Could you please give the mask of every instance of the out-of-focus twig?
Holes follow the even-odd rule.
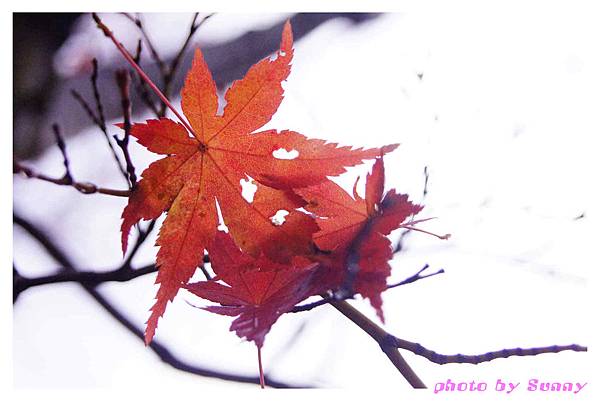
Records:
[[[28,178],[33,178],[38,179],[58,185],[65,186],[70,186],[84,194],[92,194],[99,193],[113,196],[126,197],[130,195],[130,190],[121,190],[99,187],[97,185],[87,182],[79,182],[73,181],[69,182],[65,177],[61,178],[53,178],[41,173],[39,173],[32,169],[23,165],[14,159],[13,164],[13,174],[21,173]]]
[[[91,106],[87,102],[80,93],[75,90],[71,90],[71,94],[84,110],[90,119],[100,130],[105,138],[105,139],[117,166],[121,174],[128,183],[127,173],[120,160],[111,141],[107,130],[106,121],[104,113],[104,108],[101,101],[100,92],[98,88],[98,64],[95,58],[92,61],[92,73],[90,77],[91,84],[96,106],[96,112],[93,111]]]
[[[53,124],[52,127],[58,147],[62,155],[63,159],[63,164],[65,168],[65,172],[62,179],[68,183],[73,183],[73,179],[70,170],[69,160],[67,154],[66,149],[66,145],[59,128],[58,124]]]
[[[126,282],[145,275],[158,271],[157,267],[153,264],[134,269],[117,269],[103,272],[89,271],[71,271],[32,278],[21,276],[13,286],[13,297],[16,299],[21,293],[30,288],[43,285],[72,282],[84,285],[94,286],[109,282]]]
[[[167,97],[170,97],[172,86],[177,70],[193,37],[195,33],[204,23],[206,21],[214,15],[214,13],[206,15],[200,22],[196,23],[199,13],[194,13],[188,34],[177,54],[173,59],[166,74],[163,75],[163,85],[164,92]],[[161,106],[161,112],[164,114],[166,110],[164,102]]]
[[[137,177],[135,172],[135,168],[132,162],[128,147],[131,130],[131,104],[129,90],[130,84],[130,80],[128,71],[124,69],[116,71],[115,77],[120,91],[124,122],[122,127],[124,131],[124,135],[122,139],[120,139],[115,135],[114,137],[118,145],[122,150],[126,164],[127,175],[129,180],[129,185],[131,189],[134,189],[137,183]]]
[[[124,12],[120,14],[122,14],[136,25],[140,32],[146,45],[150,51],[150,54],[152,58],[157,64],[159,68],[161,75],[167,74],[167,66],[158,53],[143,24],[143,22],[139,15],[134,16],[129,13]]]
[[[196,136],[193,129],[189,123],[177,110],[171,103],[169,100],[147,75],[135,61],[126,48],[116,38],[113,33],[102,21],[96,13],[92,13],[92,16],[98,27],[106,37],[110,39],[125,59],[137,73],[142,78],[161,100],[169,108],[188,131],[191,135]]]
[[[160,115],[160,111],[156,106],[151,98],[148,88],[144,80],[138,75],[135,76],[137,77],[136,84],[136,88],[142,100],[146,105],[153,113],[157,117],[163,117]],[[139,66],[142,52],[142,42],[139,38],[135,55],[134,56],[134,60]]]

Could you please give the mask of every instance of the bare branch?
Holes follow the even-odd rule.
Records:
[[[98,272],[92,271],[88,272],[80,271],[74,271],[55,274],[32,278],[26,278],[21,275],[13,287],[13,295],[15,298],[24,291],[32,287],[49,284],[72,282],[95,287],[100,284],[110,282],[125,282],[130,281],[138,277],[158,271],[157,267],[153,264],[136,269],[117,269],[104,272]]]
[[[177,54],[173,59],[168,70],[163,76],[164,92],[168,99],[172,89],[172,84],[179,66],[182,60],[194,34],[203,23],[214,15],[214,13],[204,17],[200,22],[196,23],[199,13],[195,13],[192,20],[188,34]],[[166,105],[163,103],[161,107],[161,111],[164,116],[166,109]]]
[[[91,107],[85,100],[81,94],[75,90],[71,90],[71,94],[86,112],[91,121],[101,130],[121,174],[127,182],[127,174],[117,154],[108,134],[104,112],[97,81],[98,77],[98,64],[95,58],[92,61],[93,70],[90,79],[96,105],[97,115],[93,112]]]
[[[139,16],[134,16],[129,13],[120,13],[123,15],[137,26],[142,36],[145,43],[150,51],[151,56],[156,63],[159,67],[160,71],[163,76],[167,74],[167,68],[166,64],[159,55],[145,28],[141,19]]]
[[[66,182],[73,183],[73,179],[70,170],[68,157],[66,151],[66,146],[63,138],[60,131],[58,124],[53,124],[52,126],[56,141],[59,148],[63,157],[63,162],[65,169],[65,173],[62,179]]]
[[[41,173],[39,173],[28,167],[24,166],[15,160],[13,162],[13,174],[22,173],[28,178],[34,178],[62,186],[70,186],[84,194],[92,194],[99,193],[107,195],[122,197],[127,197],[131,194],[129,190],[121,190],[99,187],[94,184],[86,182],[78,182],[74,181],[70,182],[65,177],[61,178],[53,178]]]
[[[128,146],[131,130],[131,104],[129,92],[130,77],[127,70],[123,69],[124,70],[118,70],[115,75],[120,90],[124,121],[123,125],[124,135],[123,139],[119,139],[115,136],[117,143],[122,150],[126,163],[127,174],[130,188],[134,189],[137,183],[137,177],[135,172],[135,168],[132,162],[128,148]]]
[[[138,230],[139,234],[134,245],[131,249],[131,251],[128,256],[123,262],[120,269],[131,269],[131,263],[134,257],[137,253],[141,246],[145,241],[154,228],[155,227],[156,219],[151,220],[145,230],[140,229]]]
[[[92,64],[93,68],[91,76],[91,80],[97,111],[97,116],[101,126],[102,131],[106,134],[107,138],[108,138],[106,131],[106,120],[104,114],[103,106],[101,100],[97,82],[98,76],[98,63],[96,58],[92,58]]]
[[[388,285],[386,289],[396,288],[396,287],[416,282],[417,281],[434,276],[445,273],[444,269],[439,269],[438,271],[424,275],[420,274],[430,267],[427,263],[425,266],[416,273],[409,277],[395,284]]]
[[[555,345],[544,347],[538,347],[525,349],[521,348],[506,349],[477,355],[465,355],[461,354],[451,355],[444,355],[428,349],[417,343],[407,341],[390,335],[384,340],[396,347],[410,351],[425,358],[434,363],[442,365],[452,363],[456,363],[477,364],[490,361],[501,358],[507,358],[513,356],[533,356],[546,353],[557,353],[565,351],[583,352],[587,352],[587,347],[575,344],[561,346]]]
[[[255,376],[238,375],[193,365],[180,360],[166,347],[156,340],[153,340],[149,345],[153,352],[165,363],[178,370],[204,377],[215,378],[234,382],[260,384],[260,378]],[[14,222],[23,228],[44,247],[55,260],[65,267],[66,271],[72,273],[79,273],[68,256],[53,243],[53,241],[33,224],[20,216],[14,215]],[[130,321],[91,285],[83,284],[83,288],[116,320],[126,328],[130,333],[143,340],[144,336],[143,331],[139,329]],[[266,384],[271,387],[280,388],[308,388],[312,386],[297,386],[265,377]]]
[[[399,352],[397,347],[387,341],[389,334],[345,301],[330,300],[330,304],[359,327],[379,344],[383,352],[397,369],[413,388],[417,388],[422,389],[426,387],[422,380],[419,378]]]
[[[188,122],[177,110],[168,99],[152,81],[136,62],[127,50],[116,38],[112,32],[101,20],[96,13],[92,13],[92,16],[98,27],[104,34],[104,35],[110,39],[129,64],[133,67],[140,77],[144,79],[148,85],[162,101],[164,103],[168,106],[177,118],[192,135],[196,136],[193,129]]]

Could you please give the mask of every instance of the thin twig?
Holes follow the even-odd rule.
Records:
[[[101,129],[102,129],[102,123],[95,114],[92,110],[91,106],[87,103],[81,94],[77,91],[73,89],[72,88],[70,92],[73,97],[81,106],[86,112],[91,121]]]
[[[129,90],[130,79],[128,71],[124,69],[117,71],[115,75],[118,86],[120,90],[124,121],[123,125],[124,135],[123,139],[119,139],[115,134],[115,139],[118,145],[122,150],[126,163],[127,175],[129,179],[129,183],[130,189],[134,189],[137,183],[137,179],[134,166],[128,149],[128,145],[131,132],[131,104]]]
[[[119,51],[130,65],[134,68],[140,77],[143,78],[150,87],[169,108],[184,126],[192,136],[196,137],[196,134],[186,119],[182,116],[161,91],[134,60],[129,52],[125,48],[116,38],[112,32],[101,20],[96,13],[92,13],[92,16],[98,27],[104,34],[107,37],[113,42]]]
[[[407,230],[402,232],[396,244],[393,249],[393,254],[399,253],[403,249],[404,243],[406,237],[412,230]],[[424,177],[423,189],[421,202],[424,201],[428,193],[429,178],[430,178],[428,166],[425,166],[423,171]],[[415,217],[410,217],[413,218]]]
[[[137,83],[136,88],[142,100],[153,113],[158,117],[164,117],[164,115],[160,115],[160,111],[156,106],[151,98],[148,88],[144,80],[136,74],[137,78]],[[142,49],[142,42],[139,38],[134,60],[139,66],[141,57]]]
[[[131,263],[134,257],[137,253],[141,246],[145,241],[154,228],[155,227],[156,219],[155,219],[150,221],[150,222],[145,230],[139,229],[139,234],[136,241],[127,257],[123,262],[120,268],[121,270],[131,269]]]
[[[490,361],[501,358],[507,358],[513,356],[533,356],[546,353],[557,353],[565,351],[583,352],[587,352],[587,347],[576,344],[566,345],[561,346],[555,345],[545,347],[525,348],[517,348],[507,349],[475,355],[465,355],[461,354],[451,355],[444,355],[428,349],[419,344],[388,335],[387,341],[391,343],[395,347],[407,350],[423,357],[434,363],[442,365],[452,363],[456,363],[477,364]]]
[[[41,173],[39,173],[28,167],[24,166],[15,160],[13,163],[13,174],[22,173],[28,178],[34,178],[62,186],[70,186],[84,194],[90,194],[99,193],[114,196],[123,197],[127,197],[131,194],[129,190],[121,190],[99,187],[94,184],[86,182],[78,182],[74,181],[70,182],[64,178],[53,178]]]
[[[143,39],[147,46],[154,61],[158,64],[160,71],[163,76],[167,74],[167,68],[166,64],[159,55],[145,28],[141,19],[139,16],[135,16],[135,17],[128,13],[123,12],[122,14],[136,25],[142,35]]]
[[[100,94],[97,81],[98,77],[98,63],[96,57],[92,61],[93,65],[93,69],[92,73],[91,78],[92,87],[98,115],[98,119],[100,124],[100,128],[106,140],[110,150],[117,165],[122,175],[128,183],[128,176],[126,171],[122,164],[110,139],[107,129],[103,106],[101,100]]]
[[[68,157],[66,151],[66,147],[65,142],[61,134],[58,124],[53,124],[52,127],[58,147],[61,152],[63,159],[63,164],[65,168],[65,172],[63,178],[64,182],[73,183],[73,179],[70,170]]]
[[[434,276],[445,273],[445,269],[439,269],[438,271],[424,275],[421,275],[421,273],[430,267],[427,263],[425,266],[416,273],[409,277],[397,283],[393,284],[387,286],[387,289],[396,288],[396,287],[416,282],[417,281]]]
[[[197,24],[196,21],[199,13],[194,13],[188,34],[177,54],[172,61],[167,72],[163,76],[163,86],[164,92],[167,98],[170,97],[172,86],[178,67],[193,36],[200,26],[207,20],[215,14],[210,14],[206,16]],[[163,102],[161,106],[161,111],[163,115],[166,111],[166,106]]]
[[[92,58],[92,64],[93,68],[91,76],[91,80],[97,111],[97,116],[101,126],[101,129],[106,133],[106,120],[104,114],[103,106],[101,100],[97,82],[98,76],[98,63],[96,58]]]
[[[110,139],[107,129],[105,116],[97,81],[98,77],[98,64],[95,58],[92,61],[93,70],[90,79],[96,105],[97,114],[93,111],[91,106],[87,102],[80,93],[73,89],[70,92],[74,99],[79,103],[93,123],[101,130],[114,159],[121,174],[128,183],[127,173],[120,160]]]

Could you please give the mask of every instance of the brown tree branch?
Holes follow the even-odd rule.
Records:
[[[587,352],[587,347],[576,344],[566,345],[556,345],[524,349],[518,348],[507,349],[475,355],[465,355],[461,354],[451,355],[444,355],[428,349],[419,344],[398,338],[384,330],[345,301],[330,300],[329,303],[364,331],[375,340],[389,359],[411,385],[415,388],[426,388],[423,383],[398,352],[398,348],[407,350],[423,357],[436,364],[460,363],[477,364],[501,358],[507,358],[511,356],[533,356],[546,353],[556,353],[566,351]]]
[[[440,354],[434,351],[427,349],[419,344],[405,340],[389,335],[386,341],[396,347],[410,351],[425,358],[434,363],[442,365],[452,363],[456,363],[477,364],[490,361],[501,358],[507,358],[511,356],[533,356],[546,353],[556,353],[570,350],[576,352],[587,352],[587,347],[575,344],[561,346],[557,345],[530,348],[526,349],[522,348],[517,348],[507,349],[475,355],[465,355],[461,354],[449,355]]]
[[[398,350],[396,346],[388,341],[389,335],[388,333],[353,307],[347,301],[341,301],[331,300],[329,303],[336,309],[350,320],[377,342],[384,353],[396,368],[414,389],[422,389],[427,388],[423,382],[407,363]]]
[[[122,150],[126,164],[126,168],[129,185],[131,189],[135,188],[137,181],[137,177],[135,172],[135,168],[132,162],[128,147],[132,124],[131,123],[131,104],[129,92],[130,81],[129,72],[125,69],[117,71],[115,75],[118,86],[120,91],[124,122],[123,125],[124,134],[123,139],[119,139],[115,134],[115,139],[118,145]]]
[[[65,177],[61,178],[54,178],[38,172],[28,167],[22,165],[18,161],[14,160],[13,163],[13,174],[23,173],[28,178],[32,178],[41,180],[62,186],[70,186],[84,194],[92,194],[99,193],[107,195],[122,197],[127,197],[131,194],[129,190],[121,190],[99,187],[97,185],[87,182],[79,182],[73,181],[69,182]]]

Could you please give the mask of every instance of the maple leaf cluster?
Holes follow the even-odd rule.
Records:
[[[412,226],[406,219],[422,210],[422,206],[411,203],[406,196],[391,190],[384,195],[384,174],[383,155],[395,149],[397,144],[375,149],[357,149],[306,137],[294,131],[257,131],[270,120],[283,99],[282,81],[288,77],[293,54],[291,25],[287,22],[284,27],[280,49],[274,59],[265,59],[252,66],[244,78],[234,83],[225,93],[226,107],[219,115],[216,85],[199,49],[196,53],[182,92],[182,109],[189,123],[162,118],[132,125],[131,134],[147,149],[165,157],[151,164],[143,173],[122,214],[122,248],[125,253],[130,229],[139,221],[154,219],[167,212],[157,240],[158,292],[147,323],[145,339],[149,344],[167,305],[183,287],[201,298],[217,303],[204,309],[219,314],[236,317],[230,329],[261,348],[266,334],[278,318],[308,297],[343,290],[349,295],[357,293],[369,300],[383,321],[381,293],[386,289],[386,279],[390,274],[391,244],[387,236],[395,228]],[[328,178],[345,172],[347,167],[357,165],[368,159],[376,159],[371,173],[367,175],[364,200],[357,194],[356,183],[352,196]],[[203,259],[207,250],[215,276],[212,280],[189,283]],[[251,200],[242,195],[241,181],[254,182],[256,190]],[[298,154],[293,158],[279,158],[275,156],[280,149]],[[219,231],[220,216],[228,232]],[[283,222],[276,220],[282,211],[286,218]]]

